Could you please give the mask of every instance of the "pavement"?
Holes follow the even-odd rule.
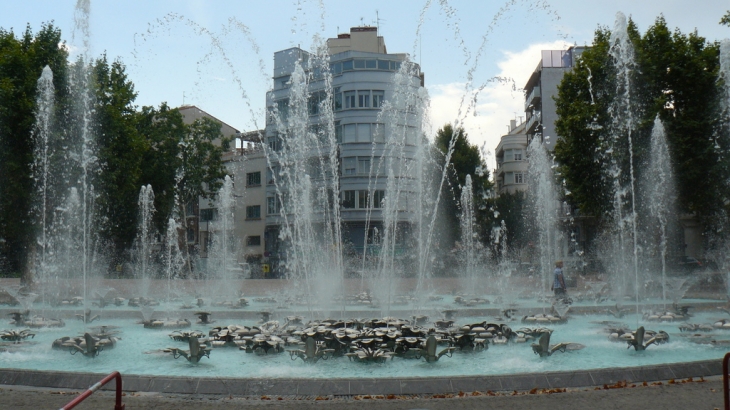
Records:
[[[470,409],[522,409],[535,407],[566,410],[589,409],[593,410],[634,408],[643,409],[723,409],[722,377],[718,376],[711,377],[644,383],[618,383],[614,385],[575,389],[536,389],[519,392],[469,392],[455,395],[379,396],[369,396],[271,397],[267,396],[247,397],[153,393],[124,393],[123,400],[127,410],[138,409],[187,409],[204,410],[240,408],[301,409],[358,409],[366,407],[371,409],[406,410],[445,409],[453,410]],[[0,385],[0,409],[18,409],[60,408],[77,396],[81,391],[76,390]],[[98,391],[75,409],[112,409],[114,405],[114,391]]]

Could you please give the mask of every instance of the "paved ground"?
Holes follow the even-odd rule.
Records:
[[[264,397],[248,398],[190,395],[177,395],[154,393],[126,393],[123,399],[127,410],[138,409],[149,409],[162,410],[188,408],[199,410],[262,407],[274,409],[353,409],[364,408],[398,410],[445,409],[453,410],[468,409],[519,409],[540,408],[570,410],[585,409],[597,410],[606,409],[688,409],[695,410],[723,408],[722,380],[719,376],[703,380],[651,383],[646,386],[640,384],[624,386],[620,384],[611,388],[570,389],[564,392],[522,392],[518,394],[503,393],[492,396],[481,393],[477,396],[445,398],[427,397],[396,397],[382,398],[362,396],[324,400],[288,398],[268,400]],[[46,409],[59,408],[74,398],[78,391],[34,388],[0,385],[0,409]],[[113,409],[114,392],[101,391],[94,394],[76,409]]]

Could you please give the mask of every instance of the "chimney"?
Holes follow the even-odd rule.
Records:
[[[516,128],[516,120],[512,119],[514,120],[510,120],[510,132]]]

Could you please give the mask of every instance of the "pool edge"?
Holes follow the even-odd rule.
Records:
[[[444,394],[479,391],[484,392],[524,391],[535,389],[575,388],[614,385],[620,382],[637,383],[689,378],[717,376],[722,374],[722,359],[645,366],[537,373],[522,373],[503,375],[361,379],[354,378],[324,379],[289,378],[290,379],[185,377],[123,374],[123,391],[187,394],[202,394],[244,396],[324,396]],[[103,378],[106,374],[14,369],[0,369],[0,385],[75,389],[84,390]]]

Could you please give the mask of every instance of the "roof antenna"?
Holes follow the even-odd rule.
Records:
[[[380,22],[378,10],[376,8],[376,23],[377,31],[379,34],[379,24]]]
[[[184,107],[185,103],[185,91],[183,91],[183,100],[182,104]]]

